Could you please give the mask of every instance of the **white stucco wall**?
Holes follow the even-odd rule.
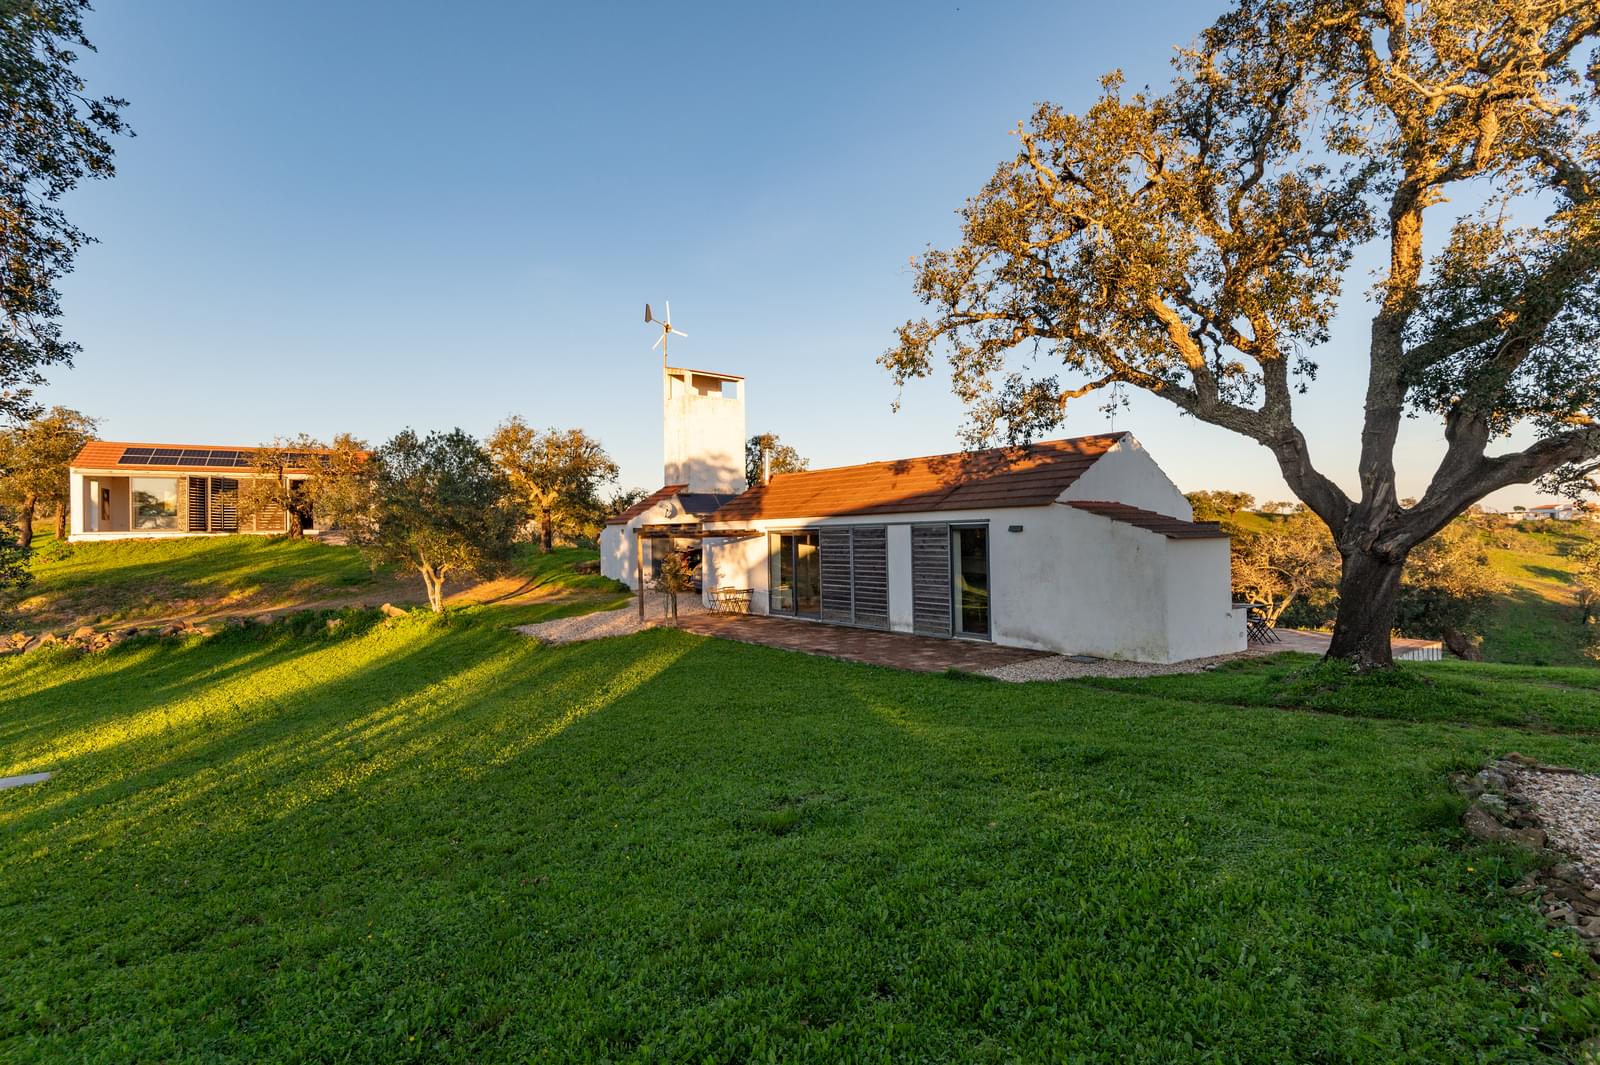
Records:
[[[73,470],[69,475],[69,538],[85,532],[85,515],[88,511],[87,483],[84,475]]]
[[[1230,610],[1228,549],[1226,540],[1176,540],[1063,505],[976,511],[947,511],[869,518],[817,518],[739,523],[763,533],[835,525],[887,525],[891,630],[912,631],[911,525],[922,523],[987,522],[990,532],[991,637],[998,644],[1111,658],[1161,662],[1226,653],[1244,648],[1243,629]],[[753,613],[767,613],[768,537],[764,535],[741,540],[706,540],[707,586],[751,588]],[[1143,505],[1157,501],[1151,492]]]
[[[737,493],[746,490],[744,454],[746,428],[743,380],[728,380],[732,396],[722,393],[723,377],[695,375],[688,381],[669,373],[664,377],[664,484],[687,484],[692,492]]]
[[[633,560],[632,551],[633,547],[631,532],[627,532],[623,525],[607,525],[602,529],[599,540],[600,565],[602,575],[615,580],[624,580],[624,569],[632,576]]]
[[[1092,464],[1060,497],[1065,500],[1114,501],[1188,521],[1193,519],[1192,508],[1177,486],[1169,479],[1150,455],[1131,435],[1125,435],[1121,441]]]
[[[1169,660],[1176,661],[1241,651],[1247,647],[1244,613],[1232,610],[1232,598],[1229,541],[1222,539],[1168,540],[1167,591],[1167,640]]]

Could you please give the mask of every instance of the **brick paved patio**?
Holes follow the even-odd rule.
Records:
[[[998,646],[987,642],[928,637],[904,633],[883,632],[795,619],[753,615],[705,614],[681,618],[679,628],[702,635],[914,671],[941,672],[950,669],[976,672],[1048,656],[1045,652]]]

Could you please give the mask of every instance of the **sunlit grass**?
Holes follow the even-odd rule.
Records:
[[[506,631],[492,606],[448,616],[240,630],[206,640],[150,642],[91,657],[45,652],[0,661],[0,751],[9,770],[54,769],[50,784],[0,794],[0,1061],[525,1060],[1367,1060],[1527,1059],[1560,1049],[1586,986],[1576,944],[1504,892],[1524,868],[1515,856],[1462,848],[1446,774],[1510,749],[1597,770],[1593,692],[1556,673],[1429,666],[1389,689],[1300,677],[1298,659],[1159,684],[1017,686],[894,672],[668,632],[549,648]],[[1572,709],[1506,717],[1490,710],[1497,687],[1508,704],[1553,691],[1573,696]]]

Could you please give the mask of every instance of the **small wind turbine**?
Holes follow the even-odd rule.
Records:
[[[664,365],[667,357],[667,346],[670,335],[676,335],[687,338],[687,334],[675,329],[672,325],[670,319],[670,300],[665,303],[666,314],[664,318],[660,319],[655,318],[650,305],[646,303],[645,322],[658,324],[662,328],[662,333],[652,346],[652,350],[659,345],[662,349]]]

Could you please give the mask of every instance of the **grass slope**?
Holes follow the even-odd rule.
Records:
[[[420,578],[372,569],[357,549],[302,538],[243,536],[157,539],[59,544],[47,536],[40,538],[34,565],[34,583],[12,602],[0,601],[0,623],[32,630],[110,624],[302,607],[419,602],[424,598]],[[525,545],[506,577],[493,581],[457,580],[449,588],[457,602],[495,602],[514,621],[515,606],[532,602],[532,617],[543,611],[540,601],[554,594],[588,594],[617,599],[619,585],[599,577],[574,574],[574,563],[596,557],[593,551],[569,548],[543,554]]]
[[[1600,527],[1590,522],[1541,522],[1521,524],[1489,535],[1488,553],[1491,566],[1505,579],[1508,588],[1498,599],[1485,624],[1483,650],[1490,661],[1535,665],[1594,665],[1584,652],[1585,631],[1580,624],[1571,579],[1571,553],[1576,547],[1593,540]]]
[[[340,634],[292,638],[284,625],[180,642],[137,642],[85,659],[50,651],[0,661],[0,773],[56,769],[56,780],[0,796],[0,1060],[25,1061],[558,1061],[1529,1060],[1560,1052],[1592,1028],[1586,959],[1504,889],[1523,871],[1516,856],[1463,847],[1446,773],[1514,748],[1554,761],[1600,770],[1594,687],[1533,719],[1500,716],[1479,684],[1542,692],[1537,676],[1418,666],[1402,682],[1434,693],[1391,700],[1361,683],[1295,679],[1287,659],[1231,674],[1111,688],[904,674],[663,631],[552,649],[507,634],[484,607],[440,621],[419,615]],[[1268,709],[1272,684],[1322,692],[1324,714]]]

